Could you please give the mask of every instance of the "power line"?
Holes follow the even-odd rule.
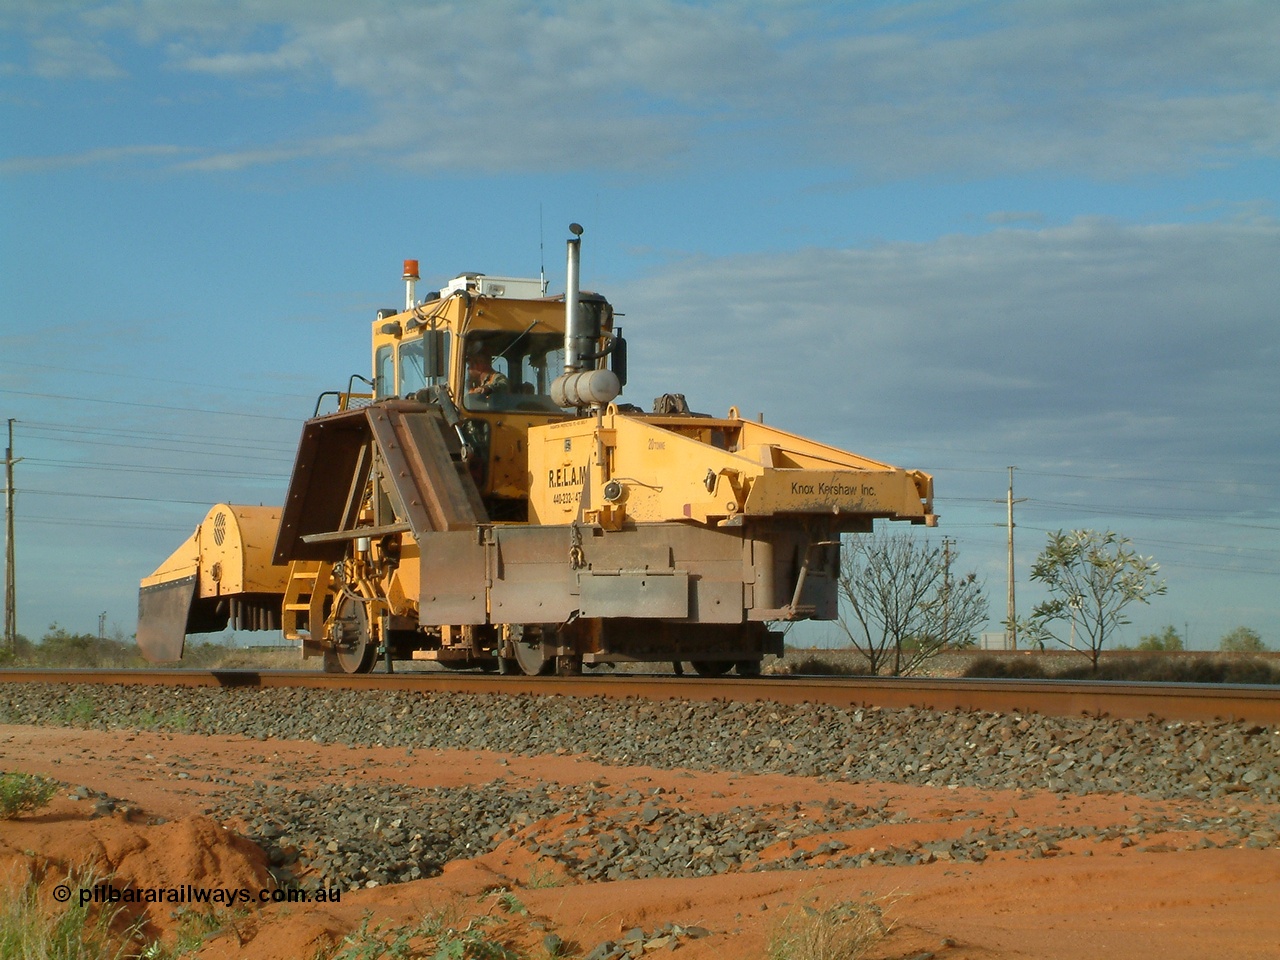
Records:
[[[1222,508],[1210,513],[1208,508],[1202,507],[1136,507],[1123,504],[1099,502],[1079,503],[1068,501],[1059,501],[1040,498],[1031,498],[1031,502],[1041,508],[1055,510],[1073,510],[1085,512],[1114,512],[1135,515],[1147,515],[1163,518],[1215,519],[1219,517],[1238,515],[1239,511]]]
[[[26,459],[33,464],[55,465],[62,469],[84,469],[131,473],[190,476],[202,477],[211,475],[208,470],[196,470],[165,465],[145,465],[112,463],[110,462],[88,463],[32,457]],[[217,479],[231,479],[287,481],[287,474],[254,474],[233,472],[220,469],[217,472]]]
[[[1142,484],[1177,487],[1181,486],[1214,487],[1239,485],[1242,481],[1229,477],[1214,479],[1203,479],[1116,475],[1102,475],[1076,474],[1036,471],[1024,471],[1029,476],[1049,477],[1107,483]],[[1245,484],[1265,489],[1275,489],[1279,484],[1250,478]]]
[[[23,420],[25,429],[38,428],[47,430],[140,439],[158,439],[163,441],[199,444],[203,445],[212,441],[226,441],[215,445],[224,446],[233,446],[261,444],[264,449],[280,448],[280,442],[265,440],[255,437],[218,435],[202,430],[198,438],[187,432],[178,433],[153,429],[144,429],[76,424],[65,424],[48,421],[33,421]]]
[[[14,390],[6,388],[0,388],[1,393],[48,399],[67,400],[82,403],[94,403],[162,410],[170,412],[184,412],[218,416],[242,417],[252,419],[297,423],[297,418],[242,412],[223,411],[163,404],[146,403],[95,397],[82,397]]]
[[[64,491],[34,490],[24,490],[20,492],[30,495],[50,496],[102,500],[110,500],[131,501],[149,503],[166,503],[203,506],[208,507],[212,505],[211,500],[207,498],[202,500],[191,500],[167,498],[118,495],[95,493],[83,493]]]
[[[1107,517],[1114,516],[1157,520],[1167,522],[1206,523],[1243,529],[1280,530],[1280,526],[1240,519],[1242,511],[1220,511],[1207,516],[1207,510],[1200,508],[1184,511],[1171,509],[1164,511],[1148,508],[1137,508],[1119,504],[1074,503],[1030,497],[1024,498],[1030,510],[1041,510]],[[987,498],[936,497],[937,504],[984,504],[993,502]],[[958,524],[947,523],[948,528]],[[994,502],[1003,503],[1003,499]]]
[[[178,522],[163,523],[129,520],[112,520],[101,518],[87,519],[64,517],[23,516],[22,521],[24,525],[29,523],[58,526],[139,529],[147,529],[163,531],[173,531],[192,525]]]
[[[239,456],[250,459],[283,460],[287,458],[256,456],[242,452],[250,449],[262,453],[275,452],[286,453],[289,447],[282,442],[265,444],[250,439],[219,441],[188,437],[183,439],[141,434],[131,435],[124,433],[100,433],[96,435],[111,437],[111,440],[94,440],[76,436],[59,436],[58,433],[95,435],[92,430],[66,430],[54,432],[46,428],[27,428],[27,436],[49,442],[76,444],[86,446],[150,450],[189,454],[209,453],[220,455],[220,450],[236,450]],[[150,440],[148,444],[117,442],[127,439]]]
[[[1202,498],[1206,491],[1213,491],[1223,497],[1237,497],[1255,502],[1280,490],[1280,484],[1270,479],[1270,465],[1235,464],[1230,467],[1235,473],[1223,476],[1220,462],[1212,465],[1217,468],[1214,478],[1202,479],[1185,476],[1185,461],[1178,477],[1089,474],[1023,470],[1026,476],[1082,481],[1106,484],[1121,484],[1131,487],[1154,486],[1173,491],[1183,491],[1189,496]],[[994,472],[990,470],[971,470],[934,467],[932,471],[936,475],[943,473],[973,473],[984,474]],[[940,497],[939,500],[947,500],[974,502],[980,498]]]
[[[178,448],[152,445],[130,444],[78,439],[59,439],[59,442],[68,443],[84,446],[105,447],[116,449],[141,450],[173,454],[194,455],[203,455],[219,457],[226,456],[221,450],[200,449],[196,447]],[[292,463],[292,458],[280,457],[258,456],[238,451],[236,455],[237,459],[271,462]],[[234,448],[234,444],[219,444],[223,448]],[[36,438],[48,440],[52,438],[40,438],[37,433]],[[192,441],[193,446],[198,442]]]
[[[97,376],[159,384],[171,384],[187,387],[205,387],[211,389],[224,389],[226,384],[216,383],[202,383],[188,379],[173,379],[125,373],[118,370],[109,371],[67,367],[58,365],[34,363],[27,361],[16,361],[0,360],[0,362],[13,366],[19,366],[24,370],[46,370],[83,375]],[[265,391],[255,391],[255,395],[305,399],[305,395]]]
[[[1247,529],[1270,530],[1280,530],[1280,526],[1231,520],[1222,515],[1205,516],[1203,510],[1196,514],[1181,515],[1169,512],[1159,512],[1129,508],[1119,505],[1100,505],[1096,507],[1058,502],[1032,499],[1031,502],[1040,508],[1057,511],[1072,511],[1082,514],[1095,514],[1099,516],[1118,516],[1126,518],[1139,518],[1182,523],[1203,523]]]

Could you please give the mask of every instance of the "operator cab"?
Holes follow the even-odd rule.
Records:
[[[481,274],[463,274],[420,303],[410,303],[404,311],[380,310],[373,326],[374,399],[415,398],[422,390],[446,385],[454,402],[464,410],[483,412],[516,412],[547,416],[574,416],[575,408],[558,406],[552,398],[552,384],[565,370],[565,322],[563,297],[535,296],[543,289],[538,279],[488,278]],[[580,304],[593,344],[612,340],[612,309],[606,300],[597,294],[581,293]],[[483,360],[476,369],[473,360]]]
[[[551,332],[511,334],[499,331],[476,331],[465,338],[466,380],[462,403],[463,409],[479,411],[514,411],[562,416],[571,413],[556,405],[550,395],[551,382],[564,370],[564,341],[562,333]]]
[[[563,296],[545,297],[542,281],[463,274],[420,301],[413,297],[412,284],[417,278],[416,262],[407,260],[405,274],[409,284],[404,311],[381,310],[373,324],[374,400],[409,399],[454,406],[462,419],[457,428],[468,452],[468,466],[491,518],[521,522],[528,515],[528,430],[532,427],[581,415],[577,407],[559,405],[553,397],[553,385],[566,371],[566,308]],[[594,368],[612,354],[605,346],[616,341],[611,305],[600,295],[578,292],[585,354]]]

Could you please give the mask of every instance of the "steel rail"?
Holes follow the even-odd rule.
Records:
[[[1143,719],[1151,717],[1167,721],[1233,721],[1280,727],[1280,687],[1259,685],[964,679],[777,677],[720,679],[623,674],[564,677],[532,677],[443,672],[408,672],[389,674],[337,675],[303,671],[211,670],[163,670],[13,669],[0,671],[0,683],[101,684],[221,687],[299,687],[317,689],[390,690],[442,693],[634,698],[660,700],[775,702],[783,704],[812,703],[844,707],[919,708],[937,710]]]

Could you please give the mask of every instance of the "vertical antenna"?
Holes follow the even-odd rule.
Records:
[[[544,245],[543,222],[543,206],[541,202],[539,204],[539,240],[540,262],[540,276],[541,292],[544,297],[547,291],[547,283],[545,275],[545,262]]]

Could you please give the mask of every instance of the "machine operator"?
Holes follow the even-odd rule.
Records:
[[[468,394],[477,397],[489,398],[509,392],[509,382],[506,376],[495,369],[492,364],[492,358],[488,353],[478,351],[468,358]]]

